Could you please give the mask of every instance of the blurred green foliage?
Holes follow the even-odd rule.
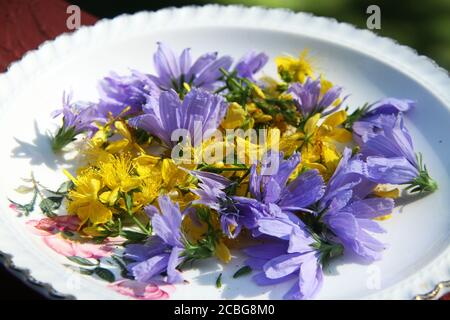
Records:
[[[256,5],[279,8],[286,8],[296,11],[309,12],[316,15],[336,18],[338,21],[350,23],[360,28],[366,28],[366,21],[368,16],[366,12],[368,5],[378,5],[381,10],[381,29],[373,31],[380,35],[392,38],[399,42],[415,49],[421,54],[428,56],[436,61],[441,66],[450,71],[450,0],[429,0],[425,1],[419,0],[239,0],[220,0],[216,1],[201,1],[206,3]]]

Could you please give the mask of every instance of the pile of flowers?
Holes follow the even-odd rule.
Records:
[[[197,260],[218,258],[224,265],[233,259],[230,250],[240,250],[248,256],[244,266],[234,276],[250,275],[258,285],[265,286],[290,281],[293,287],[284,296],[288,299],[312,299],[322,287],[324,268],[336,257],[347,255],[366,263],[380,259],[386,246],[375,235],[384,232],[379,221],[389,218],[394,208],[394,201],[401,193],[432,192],[437,188],[415,148],[403,117],[414,105],[414,101],[388,98],[349,110],[343,90],[315,72],[306,50],[297,57],[283,56],[276,58],[278,77],[258,76],[270,58],[264,53],[250,52],[234,63],[231,57],[208,52],[193,60],[190,49],[184,49],[178,57],[166,44],[158,43],[154,58],[155,75],[133,70],[127,75],[111,74],[99,83],[100,100],[96,102],[73,101],[71,93],[63,95],[62,108],[54,113],[55,117],[62,116],[62,125],[50,139],[55,152],[76,151],[79,167],[72,172],[64,171],[68,179],[56,192],[44,187],[33,177],[28,181],[31,185],[20,190],[33,192],[32,201],[26,204],[11,203],[15,209],[26,214],[32,212],[37,199],[46,221],[33,223],[46,230],[46,238],[58,236],[65,240],[66,255],[81,266],[82,273],[95,275],[112,282],[118,276],[98,264],[102,258],[113,259],[122,269],[121,291],[125,280],[144,293],[147,283],[175,284],[184,282],[183,269],[195,268]],[[97,243],[96,254],[76,255],[75,247],[66,243]],[[70,216],[62,218],[57,210],[65,212]],[[216,286],[222,285],[219,275]]]

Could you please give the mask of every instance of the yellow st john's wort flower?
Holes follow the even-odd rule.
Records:
[[[136,157],[132,159],[132,161],[134,168],[135,168],[138,175],[143,178],[150,177],[157,175],[161,176],[160,170],[157,166],[161,160],[161,158],[150,155],[144,154],[141,155]]]
[[[241,163],[249,165],[254,163],[258,160],[261,160],[264,154],[269,150],[278,150],[280,138],[280,130],[277,128],[269,128],[265,137],[247,136],[242,137],[237,135],[235,139],[236,143],[236,152],[238,159]]]
[[[107,202],[110,206],[114,205],[119,198],[121,193],[127,193],[132,190],[136,189],[141,186],[142,180],[136,173],[129,154],[122,154],[118,155],[111,155],[107,162],[101,162],[97,164],[99,172],[106,187],[110,190],[105,192],[101,196],[101,200],[106,203]]]
[[[229,106],[225,117],[221,124],[222,128],[227,129],[233,129],[241,127],[244,123],[246,119],[247,115],[247,113],[242,106],[235,102],[234,102],[229,105]]]
[[[272,116],[264,113],[264,112],[253,103],[249,103],[248,105],[247,103],[247,110],[250,115],[254,121],[254,123],[267,123],[271,121],[272,121]]]
[[[152,203],[157,197],[161,189],[162,181],[162,175],[161,170],[158,164],[160,160],[159,158],[147,155],[142,155],[132,160],[133,165],[137,173],[141,179],[139,190],[133,193],[133,210],[136,211],[144,206]]]
[[[136,150],[139,152],[142,151],[140,147],[134,148],[135,145],[132,141],[132,136],[127,127],[124,121],[115,121],[113,126],[111,122],[103,126],[99,126],[99,130],[94,135],[91,139],[88,139],[86,144],[81,153],[84,157],[86,162],[89,164],[94,164],[98,162],[107,162],[110,154],[117,154],[123,152],[132,152]]]
[[[336,146],[339,143],[346,143],[352,140],[352,134],[347,130],[338,126],[344,123],[347,117],[347,113],[343,110],[332,114],[325,119],[319,127],[318,122],[320,118],[320,113],[310,118],[305,125],[305,140],[304,147],[302,147],[302,154],[305,158],[305,163],[310,167],[319,169],[327,180],[334,172],[340,160],[341,155]]]
[[[257,97],[257,98],[264,99],[262,100],[266,99],[266,96],[262,89],[257,85],[253,83],[252,84],[251,86],[253,95]]]
[[[77,178],[73,177],[66,169],[64,172],[69,179],[74,183],[74,188],[68,192],[68,213],[79,217],[82,225],[89,221],[90,222],[95,225],[105,223],[112,219],[112,211],[100,202],[99,197],[99,193],[103,186],[102,180],[98,173],[90,169],[87,169],[79,174]]]
[[[135,142],[133,137],[125,120],[116,120],[98,128],[99,129],[90,140],[89,138],[85,149],[82,151],[88,163],[93,163],[101,161],[107,161],[109,154],[117,154],[125,152],[133,154],[145,154],[145,152],[139,144]]]
[[[308,49],[304,49],[298,58],[290,56],[281,56],[276,58],[275,61],[277,66],[278,72],[283,80],[286,82],[299,82],[304,83],[307,76],[312,77],[314,73],[312,66],[308,58]]]
[[[318,169],[325,179],[328,179],[334,171],[341,157],[340,153],[336,147],[337,143],[345,143],[351,141],[352,137],[350,132],[339,126],[345,122],[347,116],[346,112],[342,110],[332,114],[325,119],[320,125],[318,124],[321,117],[321,114],[316,114],[307,120],[305,124],[302,132],[297,132],[281,139],[280,149],[288,155],[292,154],[295,150],[300,150],[302,155],[302,161],[301,165],[311,169]]]
[[[171,159],[163,159],[161,166],[161,170],[163,186],[166,192],[170,192],[172,190],[176,188],[189,188],[191,183],[192,177],[187,171],[182,169]]]

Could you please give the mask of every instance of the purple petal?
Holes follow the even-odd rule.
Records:
[[[188,172],[198,179],[202,182],[207,185],[211,188],[224,189],[230,185],[231,181],[225,177],[221,175],[213,173],[202,171],[196,170],[192,170]]]
[[[387,198],[371,198],[357,201],[350,204],[349,208],[353,213],[354,216],[359,219],[371,219],[391,213],[394,207],[394,200]]]
[[[269,58],[264,52],[258,53],[254,51],[250,51],[241,58],[236,66],[236,70],[239,77],[242,77],[252,79],[253,75],[262,69],[267,63]]]
[[[400,112],[406,113],[415,106],[415,102],[411,100],[404,99],[390,98],[384,98],[371,106],[370,110],[367,114],[368,116],[378,114],[396,114]]]
[[[273,279],[267,277],[264,272],[262,272],[253,276],[252,279],[256,284],[260,286],[264,286],[273,285],[285,282],[296,278],[297,275],[294,273],[292,273],[284,277]]]
[[[304,255],[300,254],[284,254],[273,259],[267,262],[264,266],[264,271],[266,276],[271,279],[275,279],[279,278],[284,277],[298,270],[300,266],[304,259]]]
[[[255,258],[247,258],[244,263],[248,266],[253,270],[262,270],[263,268],[263,267],[268,260],[267,259]]]
[[[286,252],[288,245],[287,241],[280,241],[273,243],[264,243],[266,244],[252,246],[244,249],[244,252],[249,256],[255,258],[269,260],[282,254]]]
[[[298,227],[293,228],[293,229],[289,239],[289,246],[287,252],[290,253],[303,253],[307,252],[312,251],[312,249],[311,245],[314,241],[310,233],[302,228]]]
[[[190,52],[190,48],[185,48],[187,49],[184,49],[180,56],[180,72],[182,75],[186,75],[189,71],[192,65],[192,61]]]
[[[289,184],[284,191],[281,199],[278,205],[285,210],[300,210],[309,206],[319,200],[324,195],[325,187],[323,179],[317,170],[309,170],[299,176]]]
[[[295,225],[291,221],[269,218],[260,218],[258,221],[258,229],[261,233],[275,237],[281,239],[288,240],[290,236]]]
[[[335,87],[330,88],[323,96],[321,100],[318,105],[318,107],[322,110],[332,105],[332,103],[338,99],[342,91],[342,88],[337,86],[333,86]]]
[[[210,64],[215,60],[217,59],[217,52],[213,52],[215,53],[208,53],[204,54],[197,59],[192,66],[189,71],[186,75],[186,80],[188,83],[192,82],[195,78],[206,66]]]
[[[314,297],[320,290],[322,286],[323,282],[323,276],[322,269],[318,261],[316,253],[310,253],[304,255],[304,259],[305,258],[300,267],[299,274],[299,294],[298,299],[310,299]]]
[[[167,248],[166,244],[164,243],[162,239],[156,236],[152,236],[145,244],[130,244],[125,247],[125,257],[134,261],[141,262],[146,260],[153,256],[163,253]]]
[[[361,152],[366,156],[377,156],[389,158],[405,157],[414,167],[418,168],[418,165],[413,146],[411,137],[408,131],[404,125],[402,116],[399,114],[393,127],[385,125],[380,133],[372,134],[362,138],[364,142],[361,148]]]
[[[175,55],[171,49],[166,45],[164,43],[158,42],[158,46],[157,50],[154,55],[154,65],[157,72],[160,78],[164,83],[165,85],[169,85],[168,89],[172,80],[177,80],[180,76],[180,72],[177,59]]]
[[[130,271],[133,275],[136,280],[142,282],[147,282],[153,278],[154,276],[158,275],[167,269],[167,265],[169,260],[169,254],[160,254],[153,257],[143,262],[133,265]]]
[[[175,268],[181,263],[182,259],[181,255],[184,249],[179,247],[174,247],[171,253],[168,261],[167,270],[167,282],[170,283],[179,283],[183,281],[183,278],[180,271]]]
[[[222,68],[228,70],[232,63],[232,58],[228,56],[224,56],[212,62],[199,72],[196,78],[194,79],[193,84],[197,87],[203,87],[209,89],[211,84],[215,82],[221,78],[223,74],[220,70]]]
[[[419,173],[416,167],[403,157],[387,158],[375,156],[369,156],[366,160],[368,171],[368,178],[373,181],[377,183],[381,183],[402,184],[409,183],[417,177]]]
[[[202,137],[196,137],[196,126],[199,122],[201,126],[201,133],[203,133],[203,139],[208,139],[213,132],[218,128],[227,111],[228,105],[222,97],[218,95],[212,94],[204,90],[198,89],[192,89],[184,98],[181,108],[182,111],[181,128],[187,129],[190,133],[192,141],[200,141]]]
[[[158,199],[159,206],[162,213],[155,215],[152,219],[152,226],[155,233],[168,244],[175,247],[177,246],[182,247],[180,240],[180,232],[182,217],[180,210],[177,204],[172,203],[172,202],[168,196],[160,196]]]

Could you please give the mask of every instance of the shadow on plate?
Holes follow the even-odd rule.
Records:
[[[31,166],[35,166],[44,165],[53,170],[57,170],[59,166],[63,165],[70,168],[75,165],[73,159],[66,159],[64,153],[56,154],[52,151],[50,138],[49,138],[48,134],[41,132],[36,121],[34,121],[34,125],[35,137],[33,141],[29,142],[14,138],[18,145],[12,150],[11,158],[28,159]]]

